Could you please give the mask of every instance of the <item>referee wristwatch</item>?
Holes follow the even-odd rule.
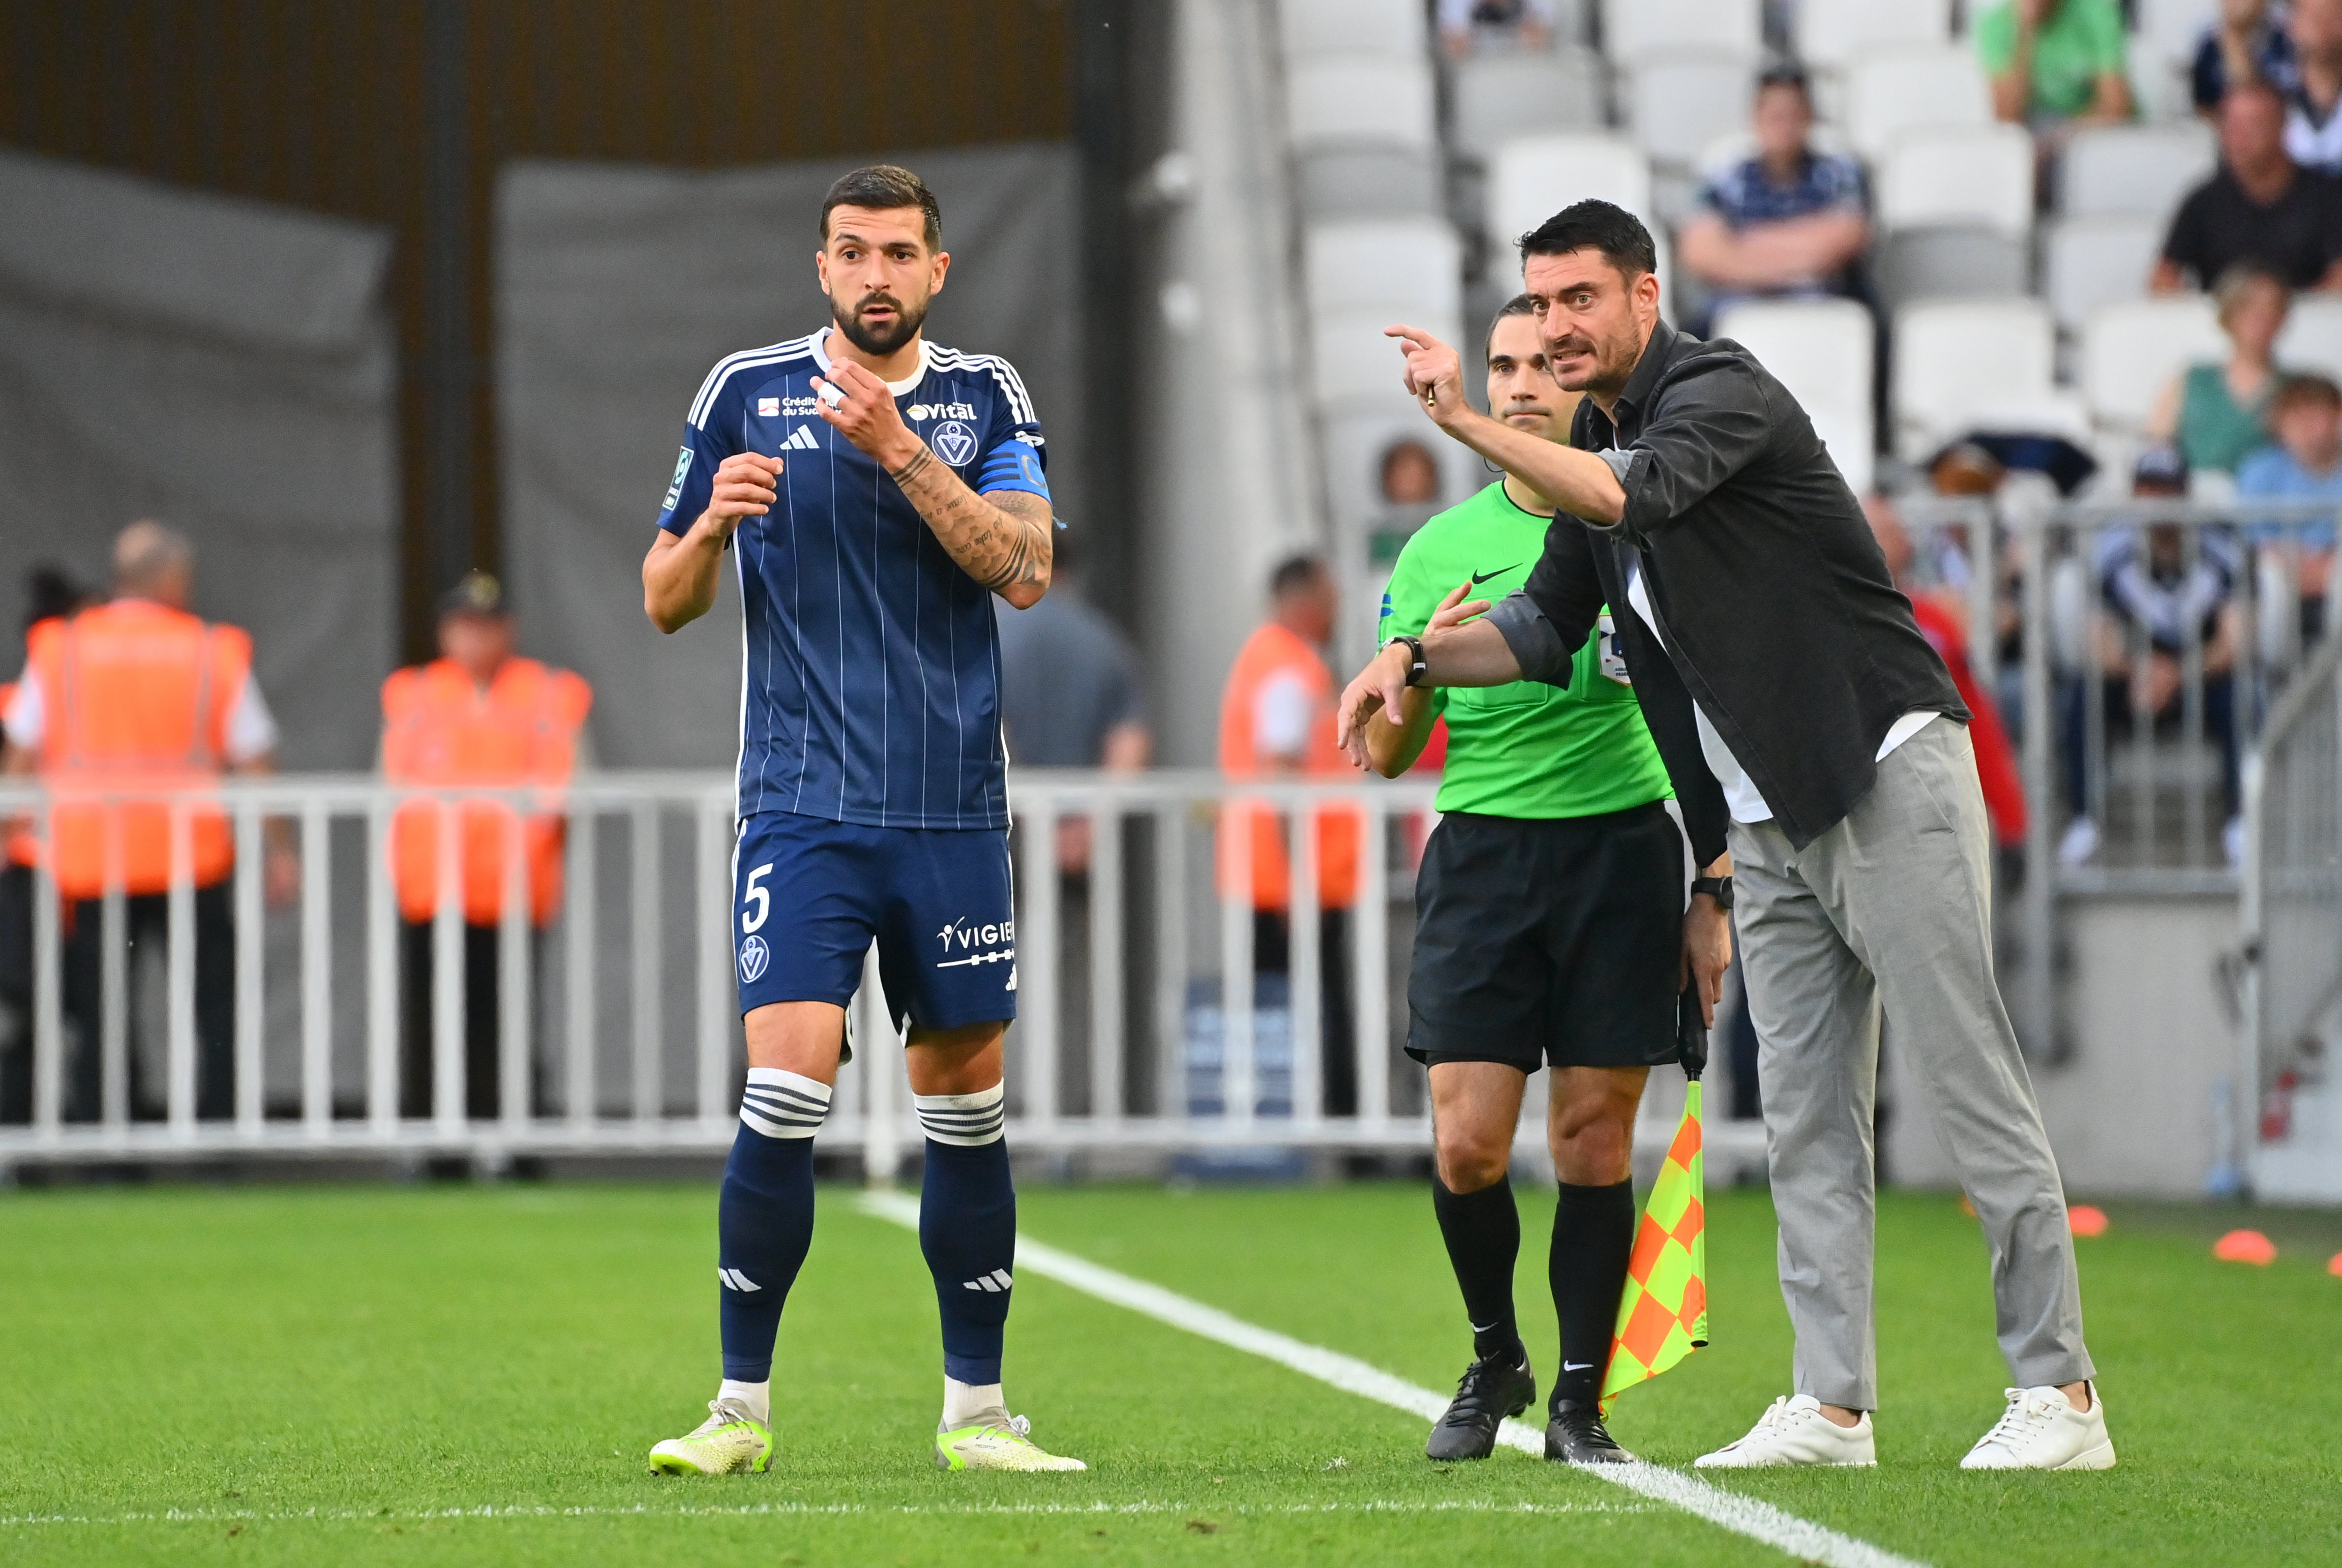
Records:
[[[1733,878],[1727,874],[1723,876],[1700,876],[1693,879],[1690,889],[1693,895],[1704,894],[1712,896],[1720,911],[1731,912],[1735,902]]]
[[[1406,686],[1413,687],[1422,684],[1427,673],[1427,667],[1420,637],[1404,634],[1392,636],[1391,643],[1405,644],[1408,649],[1411,660],[1405,683]]]

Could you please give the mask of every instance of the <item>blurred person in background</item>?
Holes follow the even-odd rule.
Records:
[[[2204,26],[2191,65],[2191,98],[2199,115],[2214,116],[2229,87],[2248,81],[2262,81],[2287,94],[2298,84],[2297,58],[2283,7],[2264,0],[2219,0],[2217,16]]]
[[[1220,768],[1229,780],[1343,780],[1349,774],[1335,739],[1335,683],[1324,655],[1337,624],[1338,593],[1329,565],[1315,554],[1298,554],[1279,563],[1269,578],[1270,613],[1240,649],[1223,691],[1219,731]],[[1355,1114],[1357,1083],[1353,1067],[1348,909],[1356,897],[1361,833],[1356,812],[1336,806],[1286,814],[1272,806],[1233,802],[1222,814],[1219,840],[1220,884],[1227,895],[1247,899],[1254,913],[1253,960],[1256,976],[1291,976],[1294,911],[1290,836],[1303,822],[1314,823],[1320,979],[1321,1077],[1324,1110],[1334,1116]],[[1379,1068],[1380,1043],[1370,1054]]]
[[[2287,26],[2294,49],[2296,68],[2290,82],[2277,84],[2287,101],[2283,145],[2296,163],[2330,175],[2342,172],[2342,0],[2293,0]]]
[[[1678,230],[1679,258],[1711,291],[1702,334],[1726,307],[1745,298],[1851,295],[1857,294],[1857,265],[1871,240],[1863,174],[1855,158],[1816,152],[1809,142],[1815,116],[1807,77],[1796,66],[1776,65],[1758,77],[1753,118],[1757,151],[1704,184],[1696,210]]]
[[[513,614],[497,578],[474,570],[444,598],[437,625],[438,660],[393,672],[382,687],[381,767],[386,783],[411,788],[558,788],[571,777],[592,692],[581,676],[515,654]],[[501,932],[515,827],[519,830],[531,939],[525,961],[535,972],[542,933],[559,904],[565,830],[560,815],[518,816],[502,802],[475,801],[453,806],[418,799],[401,805],[393,823],[391,852],[401,918],[405,998],[400,1079],[401,1115],[418,1118],[434,1114],[435,918],[440,897],[440,832],[451,814],[461,823],[455,859],[462,925],[464,1115],[481,1120],[501,1114],[499,1028]],[[505,1085],[536,1108],[535,1084]]]
[[[2324,375],[2296,375],[2282,382],[2269,402],[2269,422],[2277,441],[2247,456],[2236,473],[2239,498],[2328,503],[2342,510],[2342,388]],[[2310,641],[2323,634],[2337,532],[2335,517],[2309,521],[2256,523],[2251,536],[2256,546],[2277,553],[2284,561],[2299,599],[2301,635]]]
[[[1433,1206],[1473,1332],[1473,1357],[1426,1448],[1431,1460],[1482,1459],[1492,1453],[1501,1422],[1533,1403],[1537,1388],[1516,1316],[1513,1283],[1522,1237],[1508,1168],[1528,1079],[1549,1064],[1547,1135],[1559,1186],[1546,1273],[1562,1334],[1548,1412],[1546,1457],[1580,1463],[1629,1460],[1604,1428],[1598,1399],[1637,1223],[1629,1170],[1634,1123],[1650,1066],[1676,1061],[1683,956],[1704,933],[1720,941],[1724,916],[1708,899],[1686,900],[1686,840],[1666,807],[1673,793],[1605,614],[1598,634],[1578,647],[1567,687],[1526,681],[1486,688],[1406,688],[1401,706],[1366,726],[1369,767],[1386,778],[1406,773],[1443,711],[1455,736],[1436,804],[1442,814],[1417,878],[1406,1054],[1426,1064],[1436,1142]],[[1378,643],[1419,648],[1422,635],[1459,623],[1526,582],[1554,518],[1554,504],[1508,473],[1414,535],[1394,574]],[[1566,442],[1576,398],[1565,398],[1548,366],[1532,298],[1523,294],[1501,307],[1486,341],[1487,405],[1502,423],[1550,442]]]
[[[1436,20],[1442,44],[1451,58],[1462,59],[1481,45],[1543,51],[1553,38],[1555,0],[1436,0]]]
[[[2117,0],[2001,0],[1978,13],[1974,25],[1979,59],[1990,83],[1994,109],[2000,120],[2027,125],[2039,134],[2087,125],[2127,123],[2135,111],[2127,74],[2126,21]]]
[[[2191,365],[2164,387],[2149,414],[2147,430],[2152,441],[2176,446],[2191,469],[2229,473],[2269,439],[2267,415],[2271,396],[2281,377],[2274,360],[2274,346],[2289,314],[2290,295],[2281,280],[2268,273],[2240,264],[2221,274],[2214,292],[2219,323],[2232,347],[2226,363]]]
[[[174,854],[170,808],[161,803],[75,804],[79,792],[174,792],[200,787],[227,775],[270,773],[279,732],[251,670],[252,640],[241,628],[205,622],[189,611],[195,558],[185,536],[145,519],[125,528],[114,544],[115,598],[104,604],[32,627],[27,664],[5,713],[6,774],[36,774],[57,797],[47,836],[52,870],[66,909],[63,1002],[73,1033],[65,1077],[66,1119],[94,1121],[102,1114],[103,902],[111,864],[125,895],[124,931],[129,948],[124,1027],[140,1018],[140,944],[167,949]],[[235,857],[230,822],[223,811],[200,807],[188,812],[187,846],[193,883],[196,1117],[226,1118],[234,1110],[235,938],[229,881]],[[271,904],[290,903],[299,874],[284,822],[267,822],[264,882]],[[134,1116],[158,1117],[165,1112],[165,1084],[148,1082],[145,1052],[128,1052],[127,1103]]]
[[[2103,528],[2094,546],[2093,582],[2099,605],[2087,632],[2095,643],[2107,732],[2177,731],[2186,714],[2185,661],[2190,640],[2201,641],[2203,735],[2219,746],[2226,824],[2222,842],[2231,866],[2240,862],[2243,846],[2232,676],[2240,630],[2234,596],[2243,564],[2236,541],[2226,527],[2198,527],[2191,552],[2187,529],[2177,523],[2156,521],[2150,514],[2139,525]],[[2087,704],[2093,700],[2086,674],[2063,682],[2061,738],[2067,802],[2073,815],[2059,843],[2060,863],[2076,867],[2093,860],[2101,844],[2100,826],[2090,814]],[[2173,447],[2158,445],[2140,454],[2134,472],[2133,495],[2145,499],[2185,500],[2189,481],[2186,459]]]
[[[2293,289],[2342,287],[2342,186],[2327,175],[2300,167],[2285,149],[2282,138],[2284,106],[2277,91],[2264,81],[2235,85],[2221,101],[2217,123],[2221,161],[2214,174],[2187,195],[2173,216],[2148,285],[2157,294],[2211,287],[2239,265],[2272,275]]]

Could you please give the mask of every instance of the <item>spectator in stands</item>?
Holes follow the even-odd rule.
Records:
[[[1536,50],[1546,48],[1553,35],[1555,0],[1437,0],[1437,24],[1443,45],[1451,57],[1460,59],[1471,53],[1476,44],[1493,44]]]
[[[2247,456],[2236,474],[2240,497],[2297,502],[2324,502],[2342,507],[2342,388],[2326,375],[2300,375],[2282,381],[2270,401],[2269,422],[2277,442]],[[2253,543],[2285,561],[2301,601],[2301,631],[2310,640],[2322,634],[2337,533],[2334,517],[2306,522],[2257,524],[2252,530]]]
[[[440,1110],[434,1093],[435,919],[440,902],[440,838],[451,816],[460,826],[454,899],[461,919],[464,1114],[476,1119],[500,1115],[501,931],[509,874],[517,869],[533,932],[525,963],[535,965],[535,936],[548,924],[559,902],[565,823],[553,813],[517,819],[510,805],[481,799],[449,808],[427,798],[401,805],[392,824],[392,858],[404,935],[406,996],[401,1056],[401,1114],[424,1117]],[[437,628],[439,660],[394,672],[382,686],[384,775],[392,784],[477,789],[565,784],[575,768],[580,732],[591,704],[591,690],[579,675],[515,655],[514,618],[497,578],[475,570],[444,599]],[[537,1109],[532,1084],[505,1085]],[[525,858],[519,869],[509,864],[515,835]]]
[[[2297,54],[2281,8],[2270,5],[2269,0],[2220,0],[2217,18],[2206,25],[2190,69],[2192,99],[2199,114],[2214,116],[2230,85],[2259,80],[2288,94],[2298,83]]]
[[[2292,289],[2342,287],[2342,189],[2332,177],[2302,168],[2287,155],[2283,142],[2284,107],[2277,90],[2263,81],[2238,84],[2223,98],[2217,120],[2222,166],[2185,198],[2173,219],[2149,285],[2158,294],[2210,287],[2230,268],[2243,262],[2274,274]]]
[[[1392,444],[1384,453],[1380,464],[1379,484],[1381,495],[1386,504],[1398,509],[1436,506],[1440,492],[1440,475],[1436,460],[1426,444],[1409,437]]]
[[[2105,528],[2095,544],[2094,580],[2101,608],[2090,624],[2107,728],[2177,730],[2187,718],[2186,663],[2191,643],[2201,648],[2203,735],[2221,749],[2223,799],[2227,817],[2222,842],[2231,866],[2243,857],[2232,675],[2240,632],[2234,597],[2243,564],[2236,540],[2226,528],[2197,528],[2192,543],[2182,524],[2147,517],[2138,525]],[[2058,845],[2061,862],[2070,867],[2089,862],[2100,847],[2100,830],[2090,812],[2087,675],[2076,675],[2064,682],[2062,738],[2067,790],[2073,816]],[[2177,448],[2152,446],[2137,462],[2132,493],[2141,498],[2181,499],[2187,493],[2187,464]]]
[[[1981,64],[1990,81],[1995,112],[2001,120],[2028,125],[2037,132],[2052,132],[2077,125],[2127,123],[2135,113],[2127,74],[2127,28],[2117,0],[2002,0],[1979,15],[1974,26]]]
[[[2342,0],[2295,0],[2287,26],[2297,58],[2294,81],[2283,85],[2287,103],[2284,145],[2295,163],[2329,174],[2342,173]]]
[[[1350,768],[1335,742],[1336,684],[1323,655],[1337,624],[1337,590],[1330,567],[1320,557],[1303,554],[1281,562],[1270,578],[1271,613],[1238,653],[1223,694],[1219,735],[1220,767],[1230,780],[1347,780]],[[1356,1104],[1351,1040],[1347,909],[1356,896],[1361,828],[1355,812],[1334,807],[1287,815],[1272,806],[1233,803],[1222,814],[1218,849],[1223,895],[1247,901],[1254,912],[1253,964],[1257,977],[1291,975],[1293,871],[1286,848],[1296,826],[1314,818],[1317,889],[1324,1104],[1328,1114],[1351,1114]],[[1274,1005],[1276,988],[1257,992],[1261,1005]]]
[[[1678,255],[1710,290],[1709,318],[1731,304],[1748,297],[1844,295],[1857,293],[1856,265],[1871,238],[1861,166],[1851,157],[1817,153],[1809,144],[1814,115],[1807,75],[1793,65],[1769,67],[1758,79],[1753,118],[1757,151],[1703,185],[1697,211],[1679,228]]]
[[[2289,294],[2279,278],[2240,264],[2222,274],[2214,291],[2219,322],[2232,346],[2227,363],[2192,365],[2165,386],[2148,417],[2148,434],[2156,442],[2175,444],[2191,468],[2229,473],[2269,439],[2267,417],[2269,399],[2280,377],[2274,363],[2274,345],[2289,313]]]

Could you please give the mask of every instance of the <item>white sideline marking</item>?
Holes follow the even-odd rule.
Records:
[[[780,1515],[1146,1515],[1174,1513],[1270,1516],[1350,1513],[1426,1513],[1620,1514],[1651,1512],[1642,1505],[1576,1503],[1501,1502],[1464,1499],[1425,1502],[1378,1500],[1275,1505],[1188,1503],[1163,1501],[1076,1503],[970,1503],[873,1505],[856,1503],[780,1502],[746,1504],[603,1505],[487,1504],[435,1510],[149,1511],[110,1515],[35,1514],[0,1516],[0,1527],[245,1523],[437,1521],[588,1517],[673,1517]]]
[[[1262,1357],[1338,1388],[1435,1422],[1446,1410],[1447,1398],[1354,1358],[1254,1324],[1155,1284],[1124,1274],[1018,1233],[1016,1245],[1018,1273],[1031,1272],[1187,1332]],[[1924,1564],[1799,1517],[1766,1502],[1718,1488],[1685,1472],[1638,1463],[1575,1467],[1581,1473],[1668,1504],[1803,1561],[1840,1568],[1925,1568]],[[916,1230],[919,1203],[906,1194],[872,1192],[862,1196],[861,1208],[876,1216]],[[1543,1433],[1517,1421],[1505,1422],[1499,1441],[1542,1458]]]

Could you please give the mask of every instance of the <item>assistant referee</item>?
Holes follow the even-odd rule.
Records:
[[[1782,1288],[1796,1335],[1793,1392],[1701,1465],[1870,1464],[1877,1385],[1872,1288],[1875,1099],[1879,1019],[1890,1014],[1989,1243],[1999,1342],[2014,1377],[2001,1415],[1963,1459],[1963,1468],[2104,1469],[2116,1461],[2084,1336],[2074,1255],[2058,1173],[1993,972],[1988,829],[1957,690],[1893,583],[1859,506],[1796,399],[1742,347],[1683,335],[1660,321],[1654,243],[1640,221],[1609,203],[1580,202],[1523,237],[1524,278],[1558,384],[1586,394],[1564,448],[1473,412],[1462,396],[1456,352],[1414,328],[1391,328],[1406,348],[1406,384],[1436,424],[1586,524],[1556,521],[1525,588],[1481,619],[1431,633],[1420,653],[1386,650],[1346,692],[1340,725],[1355,756],[1365,761],[1365,721],[1418,684],[1493,687],[1527,678],[1571,686],[1575,654],[1612,605],[1640,702],[1679,795],[1722,788],[1740,887],[1736,918],[1760,1061]]]
[[[1407,689],[1400,706],[1366,730],[1375,771],[1394,777],[1411,767],[1444,713],[1451,741],[1436,804],[1442,814],[1418,873],[1407,1054],[1427,1065],[1436,1150],[1433,1205],[1474,1331],[1474,1357],[1426,1447],[1432,1460],[1486,1458],[1503,1421],[1534,1402],[1536,1385],[1517,1328],[1512,1287],[1521,1230],[1506,1169],[1528,1075],[1551,1064],[1548,1140],[1559,1184],[1547,1275],[1560,1326],[1560,1363],[1548,1409],[1546,1456],[1579,1463],[1628,1460],[1602,1424],[1598,1398],[1637,1220],[1629,1173],[1634,1119],[1650,1066],[1676,1060],[1676,1004],[1687,955],[1713,994],[1729,952],[1714,887],[1686,907],[1684,837],[1664,804],[1672,793],[1605,614],[1599,632],[1578,647],[1566,688],[1527,679],[1489,688]],[[1398,558],[1385,604],[1381,641],[1406,645],[1487,607],[1466,594],[1503,595],[1525,583],[1556,508],[1509,474],[1416,531]],[[1550,374],[1529,296],[1519,295],[1500,309],[1486,338],[1488,407],[1504,424],[1546,441],[1565,440],[1572,404]]]

